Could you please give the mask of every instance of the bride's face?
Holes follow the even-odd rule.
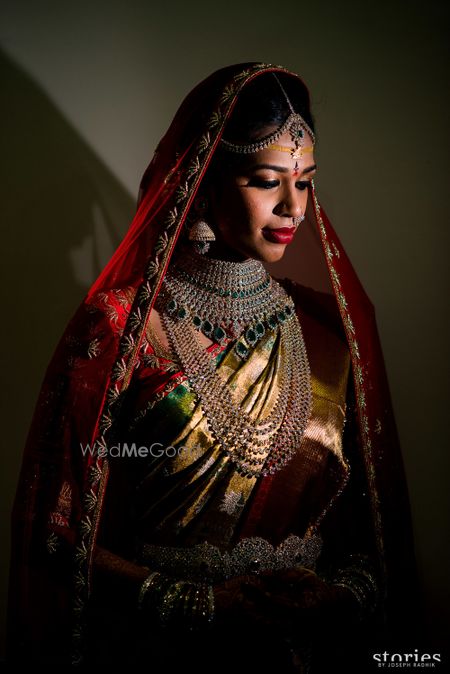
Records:
[[[210,255],[232,260],[255,259],[265,262],[275,262],[282,258],[287,246],[295,236],[294,218],[299,218],[305,213],[311,181],[316,169],[311,139],[306,134],[303,154],[298,158],[294,158],[290,151],[268,148],[248,156],[234,171],[222,174],[219,184],[209,187],[209,217],[216,236],[216,242],[211,248]],[[277,146],[294,149],[294,144],[288,131],[275,142]]]

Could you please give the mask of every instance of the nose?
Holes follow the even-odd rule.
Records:
[[[274,211],[278,215],[281,217],[295,218],[301,216],[304,212],[306,204],[305,202],[307,197],[307,191],[301,191],[295,186],[286,186],[283,191],[282,196]]]

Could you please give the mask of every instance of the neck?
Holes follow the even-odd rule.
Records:
[[[249,257],[244,255],[238,251],[229,247],[222,243],[215,241],[210,244],[210,248],[203,256],[210,259],[233,262],[244,262],[250,259]]]
[[[207,252],[200,253],[189,243],[181,242],[176,250],[174,261],[178,265],[185,266],[193,263],[200,264],[202,268],[210,266],[215,267],[217,263],[229,264],[229,268],[237,270],[240,268],[246,268],[250,266],[264,269],[263,263],[254,258],[241,254],[240,252],[217,242],[212,242]],[[190,259],[192,262],[185,262]]]

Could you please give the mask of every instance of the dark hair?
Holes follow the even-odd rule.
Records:
[[[287,118],[291,112],[285,96],[280,86],[284,89],[295,112],[299,113],[314,132],[314,124],[310,109],[308,92],[304,84],[299,80],[285,73],[264,73],[256,78],[244,87],[238,98],[236,105],[224,130],[224,138],[229,141],[239,143],[249,143],[257,139],[268,126],[280,126]]]

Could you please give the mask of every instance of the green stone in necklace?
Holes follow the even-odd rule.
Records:
[[[169,268],[157,300],[157,308],[175,320],[183,321],[188,318],[196,330],[219,343],[245,335],[246,345],[236,346],[236,352],[242,359],[248,355],[248,346],[253,347],[268,330],[273,330],[294,315],[294,304],[281,287],[268,273],[261,262],[251,259],[239,263],[208,258],[187,246]]]

